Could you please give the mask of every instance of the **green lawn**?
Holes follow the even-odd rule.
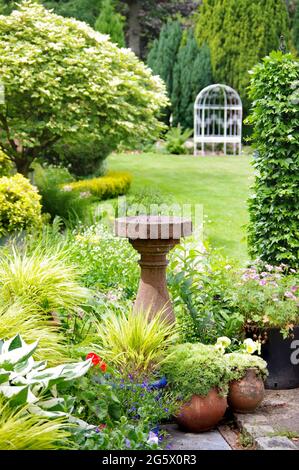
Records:
[[[155,188],[164,193],[172,195],[178,203],[203,204],[205,218],[204,233],[214,246],[223,248],[224,253],[243,262],[247,259],[247,254],[244,225],[248,222],[246,203],[249,192],[249,188],[253,178],[253,170],[248,156],[236,157],[213,156],[207,157],[175,156],[160,154],[138,154],[112,154],[108,160],[108,169],[116,171],[129,171],[133,176],[132,192],[148,187]]]

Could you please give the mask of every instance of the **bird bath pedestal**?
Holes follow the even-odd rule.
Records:
[[[127,217],[116,219],[115,224],[115,234],[120,237],[128,238],[133,247],[137,250],[140,255],[141,276],[136,300],[134,306],[134,312],[144,311],[145,312],[150,311],[150,316],[153,316],[162,310],[164,318],[173,323],[175,319],[167,288],[166,281],[167,254],[175,245],[179,243],[181,238],[191,235],[192,231],[192,221],[178,217],[162,216],[137,216],[135,217]]]

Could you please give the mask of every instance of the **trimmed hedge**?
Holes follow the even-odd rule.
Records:
[[[61,187],[66,191],[71,191],[69,190],[78,191],[81,193],[86,193],[96,197],[101,200],[113,198],[126,193],[130,189],[132,178],[130,174],[125,172],[109,172],[106,176],[102,177],[83,180],[70,183]]]

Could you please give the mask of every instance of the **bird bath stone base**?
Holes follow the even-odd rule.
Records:
[[[180,240],[183,237],[191,235],[192,231],[192,221],[178,217],[158,216],[138,216],[136,217],[127,217],[116,219],[115,224],[115,234],[120,237],[128,238],[133,247],[137,250],[140,255],[141,276],[136,300],[134,306],[134,312],[144,311],[145,312],[150,311],[150,318],[162,310],[164,318],[171,322],[175,322],[175,319],[166,284],[166,269],[168,262],[166,257],[168,253]]]

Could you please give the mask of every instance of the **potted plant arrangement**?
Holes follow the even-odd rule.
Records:
[[[260,356],[253,355],[258,349],[258,343],[249,338],[244,341],[239,351],[234,352],[224,355],[228,366],[229,381],[228,404],[235,411],[241,413],[249,413],[254,411],[260,404],[264,398],[265,392],[264,382],[268,374],[267,368],[267,364]]]
[[[206,431],[214,427],[223,417],[227,407],[227,394],[228,388],[226,362],[224,356],[214,346],[209,345],[185,343],[176,345],[172,348],[162,367],[163,372],[167,378],[168,383],[174,393],[181,404],[180,408],[176,415],[176,419],[180,427],[191,432],[201,432]]]
[[[299,334],[299,291],[298,274],[294,269],[290,269],[286,275],[286,265],[276,266],[266,265],[263,272],[257,265],[242,271],[241,277],[236,280],[234,292],[234,300],[243,319],[243,325],[245,336],[261,342],[261,356],[268,363],[269,375],[266,381],[266,388],[273,389],[287,389],[299,387],[299,363],[298,356]]]

